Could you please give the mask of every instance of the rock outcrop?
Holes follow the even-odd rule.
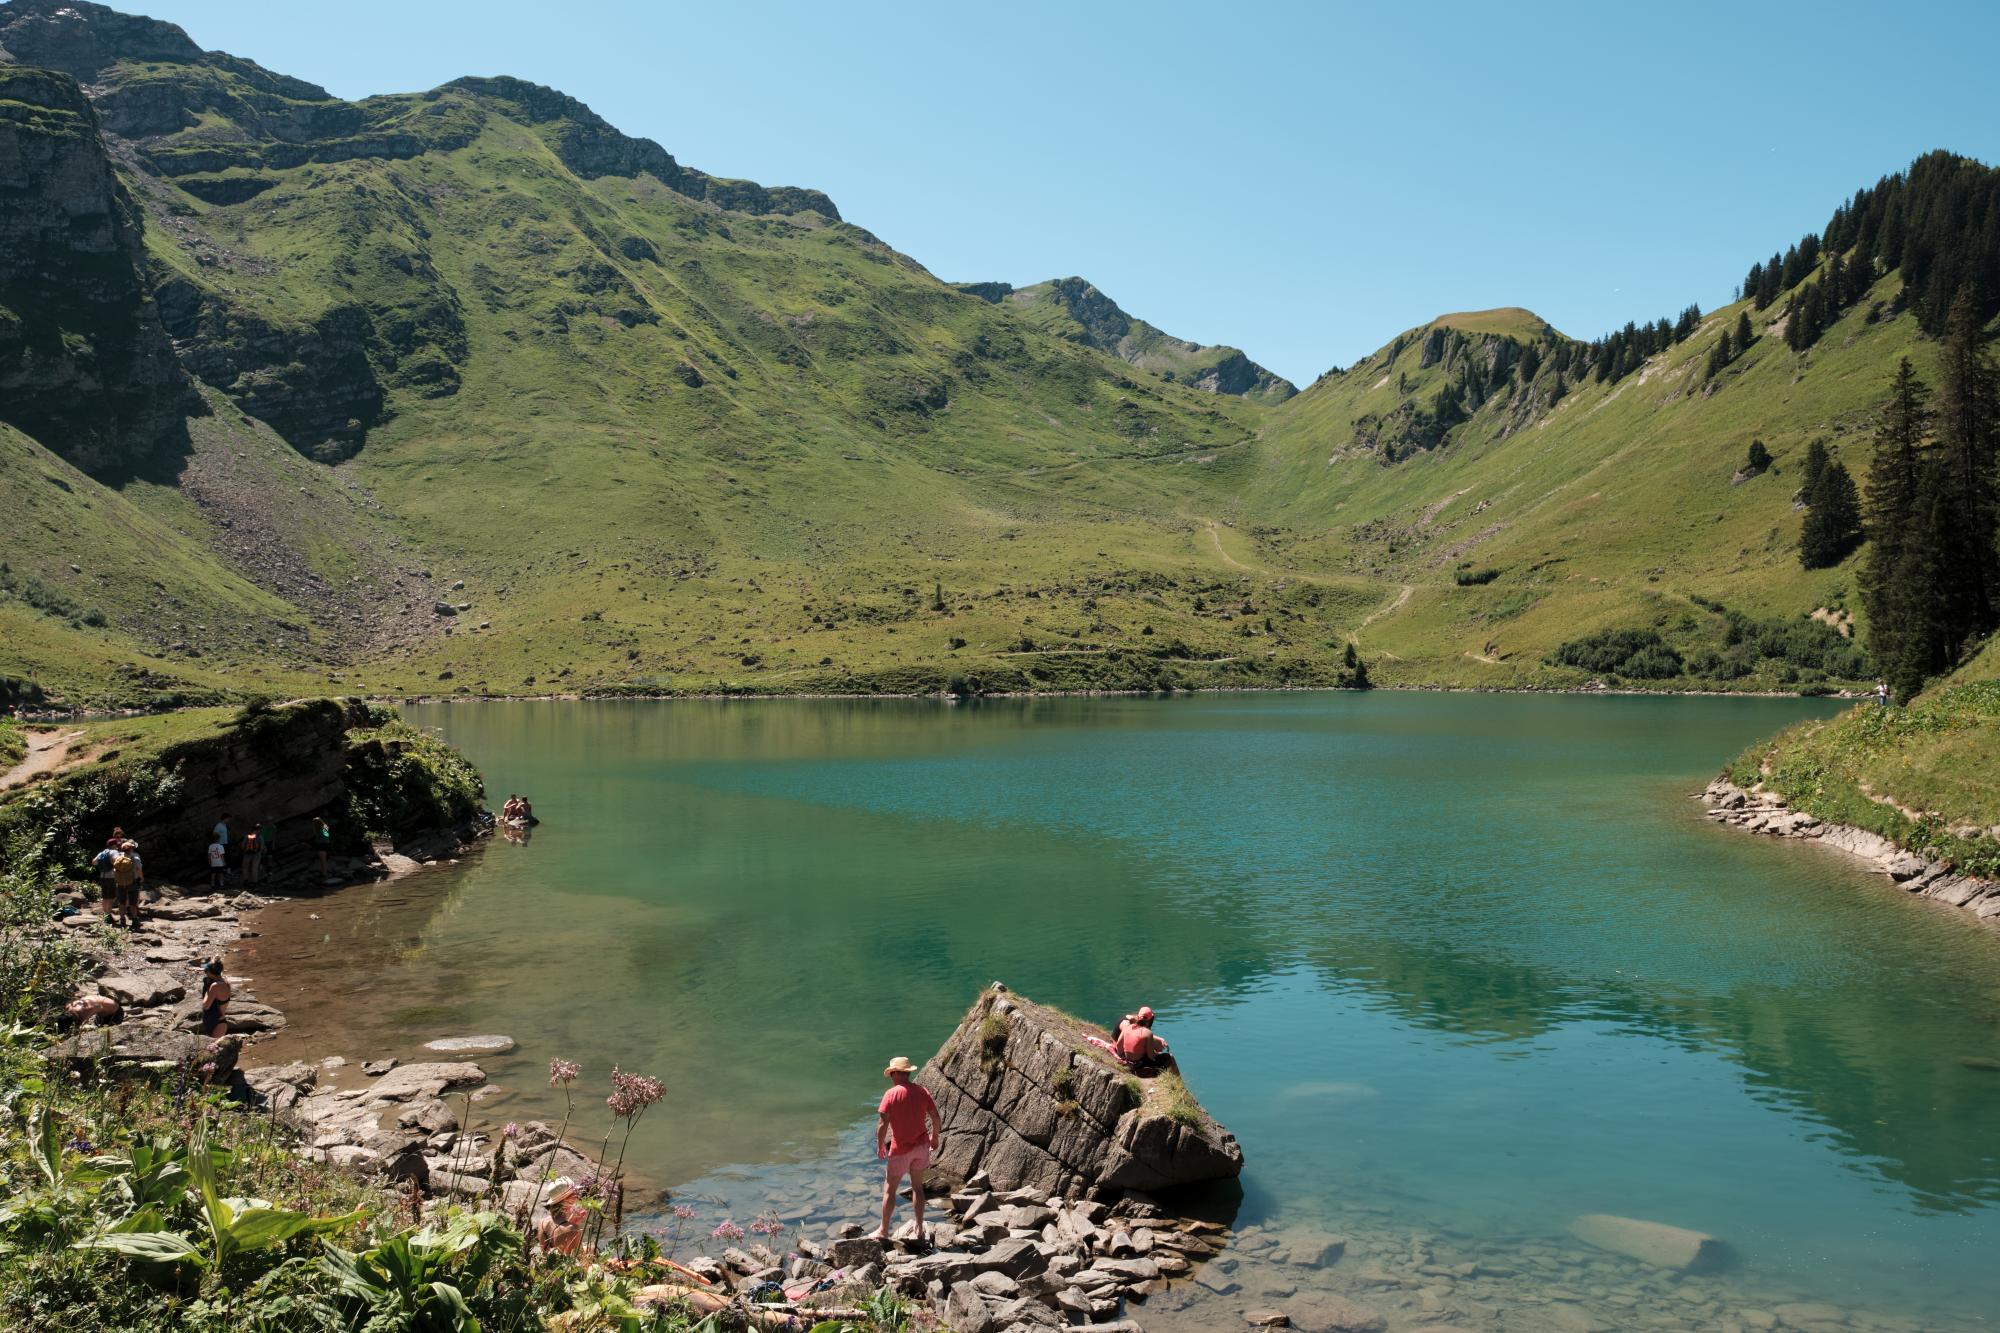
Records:
[[[1085,1039],[1106,1033],[1047,1007],[1019,998],[996,982],[977,1002],[917,1078],[938,1102],[945,1133],[933,1168],[959,1182],[983,1172],[997,1190],[1029,1189],[1064,1198],[1114,1198],[1132,1189],[1153,1193],[1199,1182],[1235,1178],[1243,1168],[1242,1152],[1233,1137],[1203,1111],[1175,1072],[1141,1080]]]
[[[77,83],[64,73],[0,63],[0,418],[28,433],[81,469],[99,474],[128,472],[184,438],[184,416],[202,410],[147,289],[141,217],[107,158],[96,115]]]

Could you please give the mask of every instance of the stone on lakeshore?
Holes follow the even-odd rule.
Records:
[[[99,992],[128,1007],[146,1007],[179,1001],[185,997],[185,987],[165,971],[139,971],[122,974],[108,974],[99,978],[95,984]]]
[[[828,1252],[828,1262],[838,1267],[854,1268],[865,1264],[882,1262],[884,1258],[884,1247],[882,1241],[866,1237],[840,1237],[831,1242]]]
[[[364,1061],[361,1066],[361,1071],[365,1077],[379,1077],[387,1074],[397,1067],[401,1061],[393,1057],[384,1059]]]
[[[1710,1235],[1670,1225],[1612,1215],[1595,1214],[1580,1216],[1570,1227],[1571,1233],[1588,1244],[1633,1258],[1650,1265],[1683,1272],[1705,1272],[1727,1266],[1730,1255],[1725,1243]]]
[[[436,1097],[447,1089],[485,1082],[486,1075],[477,1065],[469,1063],[422,1062],[397,1067],[366,1091],[369,1099],[375,1101],[400,1101],[420,1097]]]
[[[45,1057],[51,1064],[92,1065],[114,1078],[171,1071],[175,1067],[195,1068],[211,1062],[215,1067],[211,1076],[219,1083],[233,1071],[241,1046],[241,1039],[230,1035],[213,1042],[200,1036],[130,1024],[84,1029],[47,1049]]]
[[[1290,1316],[1282,1310],[1266,1309],[1251,1309],[1244,1312],[1244,1321],[1252,1327],[1267,1328],[1281,1328],[1290,1326]]]
[[[438,1052],[478,1055],[482,1054],[496,1055],[509,1053],[516,1048],[516,1042],[509,1036],[494,1034],[439,1039],[425,1043],[425,1049]]]
[[[1925,858],[1909,852],[1900,852],[1888,858],[1884,866],[1884,871],[1893,879],[1900,882],[1916,878],[1930,868],[1931,863]]]
[[[437,1098],[426,1098],[408,1103],[396,1113],[395,1122],[399,1127],[418,1130],[426,1134],[438,1134],[454,1129],[458,1122],[458,1117],[446,1103]]]

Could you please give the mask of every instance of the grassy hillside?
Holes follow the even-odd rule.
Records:
[[[1408,332],[1368,359],[1319,381],[1273,419],[1261,443],[1250,499],[1267,517],[1271,561],[1392,582],[1398,591],[1362,636],[1370,652],[1388,659],[1378,674],[1427,681],[1515,686],[1579,678],[1546,662],[1557,646],[1599,630],[1652,627],[1689,654],[1727,648],[1728,624],[1717,604],[1754,617],[1795,619],[1818,609],[1846,625],[1859,613],[1852,567],[1805,571],[1797,559],[1796,471],[1811,440],[1820,439],[1859,476],[1867,463],[1874,412],[1896,358],[1910,354],[1924,368],[1934,355],[1908,314],[1887,315],[1900,281],[1890,274],[1808,353],[1791,353],[1772,329],[1777,310],[1753,314],[1759,337],[1712,381],[1705,376],[1709,351],[1744,306],[1713,311],[1690,338],[1614,384],[1583,377],[1557,391],[1550,371],[1497,393],[1451,431],[1443,447],[1409,447],[1386,465],[1384,440],[1397,412],[1432,401],[1455,373],[1445,359],[1423,364],[1437,324]],[[1559,338],[1526,312],[1489,312],[1494,318],[1452,316],[1460,358],[1483,364]],[[1813,673],[1769,659],[1736,687],[1811,685]],[[1740,476],[1750,441],[1761,438],[1776,460],[1762,475]]]
[[[1172,340],[1077,279],[1020,290],[944,285],[810,189],[729,180],[689,168],[555,91],[501,78],[349,102],[234,57],[204,52],[176,28],[59,0],[14,0],[0,9],[0,48],[57,72],[15,82],[67,107],[58,144],[32,107],[0,123],[24,150],[68,154],[79,178],[115,171],[150,290],[101,316],[170,339],[196,410],[141,465],[108,472],[60,425],[0,437],[0,495],[33,517],[0,546],[16,578],[0,595],[0,676],[31,677],[70,702],[161,701],[246,689],[506,693],[1109,688],[1340,682],[1354,640],[1378,681],[1515,687],[1840,688],[1862,674],[1844,639],[1804,617],[1853,628],[1852,569],[1800,570],[1793,479],[1808,442],[1823,437],[1859,475],[1874,410],[1897,356],[1932,360],[1889,271],[1808,353],[1789,352],[1765,309],[1753,345],[1708,379],[1709,351],[1738,310],[1717,311],[1650,360],[1600,381],[1577,344],[1522,308],[1445,315],[1293,397],[1207,382],[1255,366],[1235,351]],[[1750,440],[1768,445],[1775,467],[1738,476]],[[97,139],[83,125],[71,78],[87,86]]]
[[[1731,767],[1731,778],[1746,786],[1762,781],[1795,807],[1825,819],[1863,827],[1905,847],[1954,862],[1964,872],[2000,878],[2000,639],[1996,639],[1953,675],[1933,685],[1907,707],[1883,709],[1865,703],[1838,718],[1798,726],[1746,752]]]

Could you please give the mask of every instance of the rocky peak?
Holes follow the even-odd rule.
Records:
[[[467,76],[444,85],[498,105],[507,115],[543,131],[552,149],[568,169],[588,179],[606,176],[628,177],[649,173],[676,192],[735,211],[756,214],[817,212],[830,220],[839,220],[839,211],[823,192],[795,187],[765,187],[752,182],[719,178],[681,165],[656,141],[625,135],[582,102],[555,89],[509,76],[485,77]]]
[[[994,304],[1011,304],[1060,337],[1111,353],[1139,368],[1207,392],[1243,396],[1270,403],[1281,402],[1297,393],[1295,386],[1259,365],[1235,347],[1203,345],[1173,336],[1123,310],[1113,299],[1082,277],[1072,276],[1019,288],[1003,282],[956,283],[956,290]]]
[[[201,60],[203,52],[178,25],[140,16],[126,14],[83,0],[11,0],[0,12],[0,42],[16,62],[57,70],[82,81],[94,80],[105,68],[122,60],[192,63]]]
[[[123,62],[223,66],[275,93],[310,100],[330,100],[330,93],[308,82],[270,73],[253,63],[219,53],[204,52],[180,26],[143,16],[127,14],[86,0],[11,0],[0,8],[0,47],[14,62],[62,71],[86,84],[97,83],[110,68]]]

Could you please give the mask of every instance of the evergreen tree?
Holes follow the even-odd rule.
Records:
[[[1838,564],[1860,545],[1863,536],[1859,495],[1853,479],[1843,464],[1836,460],[1827,461],[1824,446],[1816,442],[1813,447],[1819,454],[1822,465],[1806,489],[1807,512],[1800,539],[1800,563],[1807,569],[1831,567]],[[1808,468],[1812,466],[1809,453]]]
[[[1731,358],[1730,335],[1726,329],[1713,346],[1708,361],[1706,371],[1707,377],[1712,378],[1726,366]]]
[[[1952,304],[1943,351],[1936,417],[1938,488],[1944,541],[1938,553],[1945,580],[1942,611],[1948,648],[1953,654],[1967,639],[1994,629],[1996,622],[1996,602],[2000,602],[2000,552],[1994,543],[2000,532],[2000,416],[2000,375],[1984,346],[1976,303],[1970,292],[1961,292]]]
[[[1748,310],[1739,313],[1739,318],[1736,325],[1734,342],[1738,355],[1747,350],[1754,338],[1754,334]]]
[[[1815,439],[1810,442],[1802,470],[1803,474],[1800,491],[1800,498],[1810,505],[1812,493],[1831,459],[1823,439]]]
[[[1745,470],[1753,475],[1761,473],[1770,467],[1773,458],[1760,438],[1751,442],[1747,452]]]
[[[1932,525],[1920,506],[1925,498],[1923,445],[1931,421],[1926,389],[1906,357],[1901,361],[1877,432],[1866,497],[1866,528],[1871,552],[1859,582],[1868,621],[1869,650],[1879,670],[1901,699],[1915,695],[1932,668],[1931,643],[1936,600],[1935,569],[1924,549]]]

